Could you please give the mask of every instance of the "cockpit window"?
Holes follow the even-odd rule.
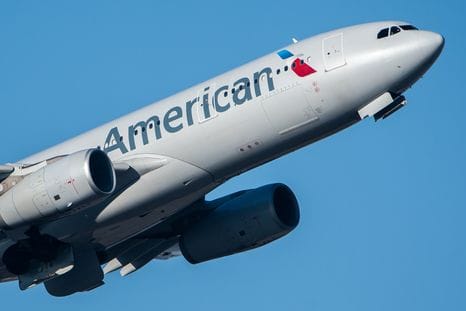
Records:
[[[388,28],[381,29],[377,36],[378,39],[386,38],[387,37],[396,35],[402,31],[402,30],[407,31],[413,30],[417,30],[419,29],[412,25],[402,25],[398,26],[392,26]]]
[[[392,28],[391,26],[390,35],[391,36],[398,34],[400,31],[401,33],[401,29],[399,27],[395,26],[393,26]]]
[[[389,28],[384,28],[386,29],[382,29],[378,34],[377,38],[380,39],[387,37],[388,37],[389,33]]]
[[[413,30],[418,30],[418,28],[412,25],[401,25],[400,28],[406,31]]]

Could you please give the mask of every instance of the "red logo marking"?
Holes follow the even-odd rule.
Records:
[[[293,62],[292,66],[292,70],[300,77],[304,77],[317,72],[317,71],[307,64],[302,60],[298,58]]]

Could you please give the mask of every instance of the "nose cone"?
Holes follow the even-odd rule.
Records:
[[[394,65],[393,78],[395,81],[390,90],[395,93],[402,93],[417,81],[430,69],[441,53],[444,47],[445,41],[440,34],[428,31],[405,31],[404,34],[393,38],[399,38],[397,42],[394,40],[389,49],[384,50],[391,59],[390,63]]]
[[[421,31],[419,34],[420,49],[421,48],[425,58],[425,63],[430,66],[435,62],[441,53],[444,47],[445,41],[444,37],[437,33],[425,31]]]

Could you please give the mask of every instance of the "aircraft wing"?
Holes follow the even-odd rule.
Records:
[[[6,178],[14,171],[14,167],[7,165],[0,165],[0,181],[4,180]]]
[[[168,239],[149,237],[137,237],[123,245],[124,249],[114,255],[112,263],[119,262],[122,275],[127,275],[137,270],[149,262],[153,259],[167,259],[180,254],[177,245],[177,239]],[[115,196],[118,196],[145,174],[163,167],[168,162],[163,158],[150,155],[140,155],[123,161],[113,163],[116,176]],[[18,279],[16,275],[10,274],[0,259],[0,283],[16,280]],[[0,182],[9,177],[15,170],[15,166],[5,165],[0,165]],[[13,243],[0,229],[0,249],[4,250],[11,246]],[[107,270],[112,266],[107,264]],[[143,242],[140,246],[139,241]]]

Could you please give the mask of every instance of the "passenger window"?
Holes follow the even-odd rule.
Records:
[[[402,31],[401,30],[399,27],[395,26],[393,27],[391,27],[390,36],[392,36],[397,34]]]
[[[384,28],[386,29],[381,30],[378,34],[377,38],[380,39],[387,37],[388,37],[389,33],[389,28]]]

